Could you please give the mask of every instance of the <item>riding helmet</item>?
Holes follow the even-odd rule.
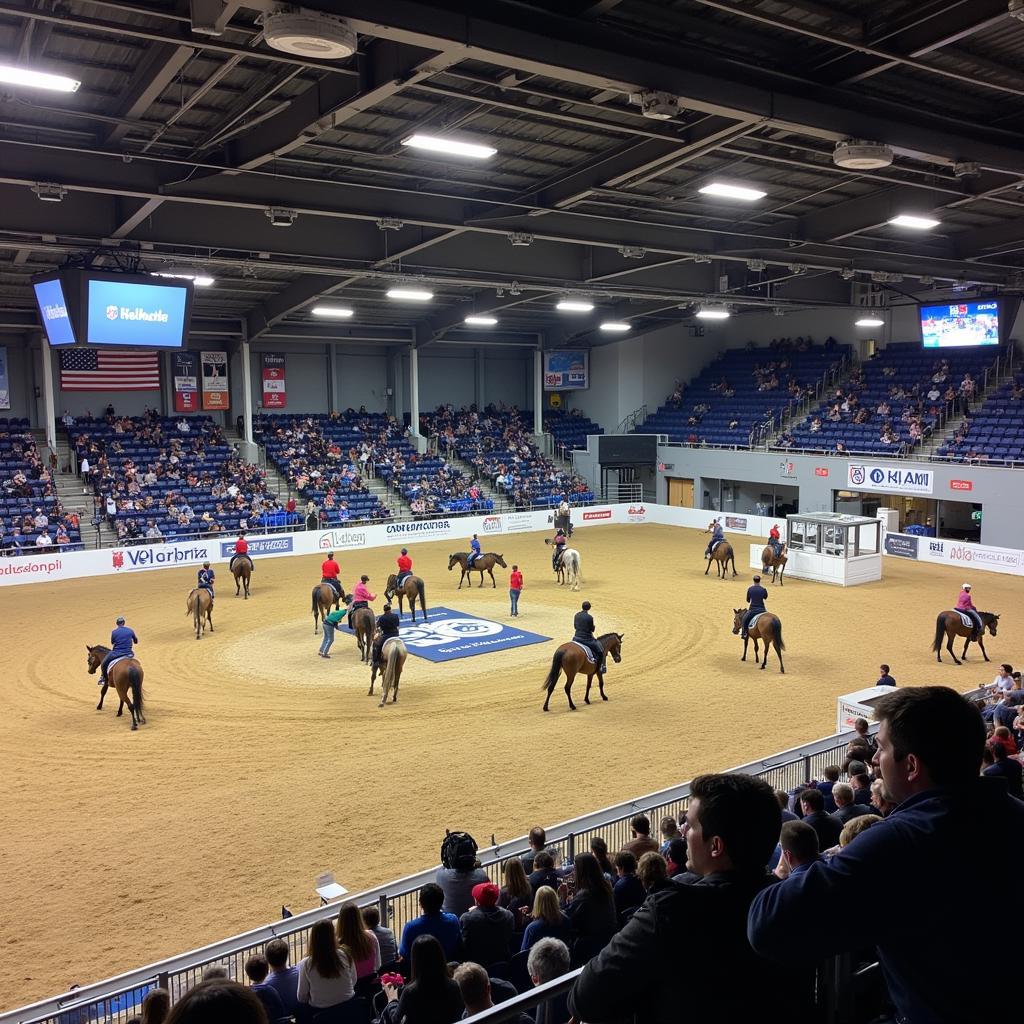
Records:
[[[400,552],[401,555],[407,555],[407,548],[403,547]]]
[[[123,616],[119,616],[116,621],[117,626],[121,626],[125,625],[125,619]]]

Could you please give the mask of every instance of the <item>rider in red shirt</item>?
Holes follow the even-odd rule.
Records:
[[[398,573],[396,582],[398,586],[402,585],[406,577],[412,573],[413,566],[413,562],[411,558],[408,554],[407,549],[403,547],[397,560]]]
[[[236,559],[242,555],[248,555],[248,544],[245,538],[245,534],[243,530],[239,535],[235,543],[234,549],[234,553],[229,564],[229,571],[232,571]],[[251,556],[249,556],[251,562]]]
[[[326,560],[322,564],[322,582],[327,583],[333,588],[339,598],[342,596],[341,586],[338,578],[340,574],[340,567],[334,558],[334,552],[328,552]]]
[[[780,556],[782,547],[779,528],[777,524],[773,524],[769,536],[769,544],[772,548],[776,557]]]

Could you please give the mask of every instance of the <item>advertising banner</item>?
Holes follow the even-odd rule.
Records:
[[[543,386],[545,391],[558,391],[584,389],[589,389],[589,353],[585,351],[550,351],[544,353],[544,375]]]
[[[227,365],[227,353],[218,351],[204,351],[200,353],[202,368],[202,410],[226,410],[230,407]]]
[[[913,559],[918,559],[919,542],[920,538],[916,536],[891,533],[886,533],[884,542],[886,554]]]
[[[264,410],[280,410],[286,408],[285,356],[281,354],[262,353],[262,402]]]
[[[6,347],[0,347],[0,409],[10,409],[10,393],[8,359],[8,355]]]
[[[930,470],[914,467],[890,466],[856,463],[851,463],[848,468],[848,486],[854,490],[875,491],[908,494],[931,495],[934,487],[934,473]]]
[[[199,386],[198,354],[193,352],[177,352],[172,354],[172,373],[174,396],[174,410],[181,413],[198,412],[200,407]]]

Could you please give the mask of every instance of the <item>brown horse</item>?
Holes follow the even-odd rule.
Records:
[[[244,598],[248,599],[250,592],[250,579],[253,569],[253,563],[248,555],[244,554],[238,556],[234,559],[231,569],[232,574],[236,583],[236,596],[238,596],[244,586]]]
[[[312,588],[312,611],[314,618],[314,634],[318,634],[318,622],[326,616],[331,611],[332,607],[337,610],[345,596],[344,588],[340,588],[340,597],[329,584],[321,582]]]
[[[213,599],[209,591],[204,588],[195,588],[188,594],[186,615],[193,615],[196,636],[196,640],[200,639],[208,623],[212,634],[214,630],[212,622],[212,611]]]
[[[104,698],[111,683],[114,685],[120,701],[116,717],[122,717],[123,708],[127,705],[132,719],[131,729],[136,730],[139,724],[147,724],[143,712],[143,670],[138,660],[133,657],[118,661],[108,669],[106,680],[102,688],[97,710],[102,710]],[[111,649],[103,646],[87,646],[88,658],[88,672],[93,675]]]
[[[462,573],[458,589],[460,589],[464,580],[473,572],[480,572],[479,588],[483,586],[483,575],[486,571],[492,579],[492,587],[496,587],[493,568],[496,564],[507,569],[507,565],[501,554],[489,553],[482,553],[474,562],[471,569],[469,566],[469,552],[458,552],[450,556],[448,568],[450,572],[456,565],[460,566]]]
[[[370,688],[367,695],[374,695],[374,685],[377,673],[380,667],[382,678],[382,694],[379,706],[383,707],[387,700],[388,693],[392,690],[392,704],[396,703],[401,675],[408,656],[407,648],[400,638],[392,638],[384,642],[381,655],[381,664],[374,662],[372,670]]]
[[[356,637],[360,655],[360,661],[367,664],[371,662],[373,641],[376,623],[373,611],[369,608],[359,608],[350,614],[349,619],[353,631]]]
[[[571,641],[559,646],[553,656],[551,668],[542,688],[548,692],[543,707],[544,712],[549,711],[549,702],[560,673],[564,671],[566,678],[564,689],[568,699],[570,710],[577,710],[570,694],[575,675],[581,672],[586,675],[587,683],[584,701],[590,704],[589,695],[594,677],[596,673],[601,699],[607,701],[603,686],[603,675],[594,663],[590,661],[579,644]],[[624,635],[612,632],[599,637],[598,642],[606,654],[610,654],[616,663],[621,662],[621,646]]]
[[[723,540],[714,548],[705,571],[705,576],[709,572],[711,564],[715,562],[718,578],[726,579],[728,566],[731,560],[733,578],[738,575],[736,569],[734,551],[730,543]]]
[[[427,621],[427,611],[425,605],[425,589],[423,581],[420,577],[412,575],[406,577],[400,588],[397,582],[397,574],[391,574],[388,578],[384,596],[386,600],[390,600],[397,595],[400,615],[404,613],[403,599],[408,599],[413,622],[416,622],[416,603],[418,599],[424,621]]]
[[[782,655],[785,645],[782,638],[781,620],[773,614],[766,612],[759,614],[744,640],[744,650],[741,660],[746,661],[749,640],[754,639],[755,664],[759,659],[758,644],[759,640],[764,642],[764,656],[760,668],[765,669],[770,646],[774,646],[780,665],[780,673],[785,673]],[[747,609],[734,609],[733,633],[739,635]]]
[[[788,559],[786,544],[781,547],[780,554],[776,555],[771,545],[766,545],[763,550],[761,558],[762,570],[766,574],[770,568],[772,573],[771,582],[775,584],[778,575],[779,586],[783,585],[782,579]]]
[[[961,657],[966,661],[967,649],[973,639],[974,629],[964,625],[957,611],[944,611],[939,614],[936,621],[935,638],[931,649],[937,654],[937,661],[941,663],[941,652],[943,636],[945,635],[947,649],[955,664],[962,664],[955,654],[952,644],[954,637],[967,637]],[[982,638],[986,629],[995,638],[1000,615],[986,612],[977,612],[983,625],[976,641],[981,649],[985,661],[989,661]]]

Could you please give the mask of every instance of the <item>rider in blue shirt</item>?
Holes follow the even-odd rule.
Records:
[[[111,651],[106,655],[101,664],[98,685],[102,686],[106,684],[106,673],[109,663],[114,660],[125,657],[134,657],[133,644],[138,643],[138,638],[132,629],[126,626],[124,617],[117,617],[116,626],[111,635]]]
[[[711,525],[712,536],[705,553],[705,559],[710,558],[715,544],[720,541],[724,540],[724,531],[719,519],[715,519]]]
[[[471,550],[467,562],[467,568],[472,567],[473,563],[481,555],[481,546],[476,533],[474,534],[470,543]]]
[[[205,589],[211,594],[211,603],[214,598],[214,590],[215,572],[210,568],[210,564],[207,560],[198,572],[197,577],[197,588]]]
[[[746,592],[746,598],[749,607],[744,617],[741,634],[743,638],[747,638],[747,631],[749,623],[755,616],[766,612],[765,601],[768,596],[768,592],[761,584],[761,578],[758,574],[753,579],[753,583]]]

